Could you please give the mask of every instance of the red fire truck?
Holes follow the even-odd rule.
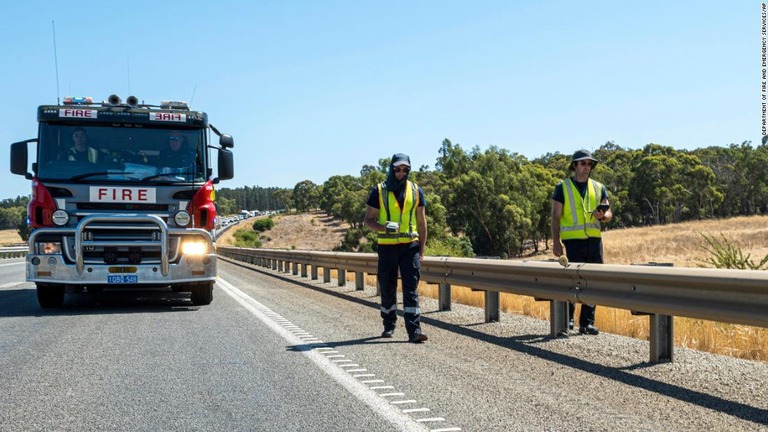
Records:
[[[28,208],[28,220],[31,230],[26,266],[27,281],[36,283],[38,302],[44,308],[63,306],[66,293],[98,292],[107,289],[169,288],[178,292],[190,292],[192,304],[202,305],[211,303],[216,275],[216,259],[213,240],[216,216],[214,184],[234,177],[233,138],[210,125],[206,113],[191,110],[185,102],[165,101],[157,105],[142,104],[132,95],[123,102],[119,96],[113,95],[103,102],[95,104],[91,98],[65,98],[63,104],[39,106],[38,111],[39,137],[11,144],[11,171],[32,181],[32,196]],[[30,170],[28,154],[29,143],[35,143],[36,155]],[[214,176],[211,149],[217,152],[217,168]],[[209,143],[211,131],[219,137],[219,146]]]

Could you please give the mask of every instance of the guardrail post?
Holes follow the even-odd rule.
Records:
[[[338,286],[345,286],[346,284],[346,270],[344,269],[337,269],[338,273],[338,278],[337,283],[338,281]]]
[[[493,291],[485,291],[485,322],[498,322],[500,317],[499,306],[499,292]]]
[[[567,334],[568,316],[568,302],[554,300],[550,300],[550,325],[551,329],[550,336],[554,338],[558,336]]]
[[[305,264],[300,264],[301,268],[301,277],[306,278],[307,276],[307,270],[308,264],[304,263]]]
[[[674,335],[673,316],[657,314],[651,314],[638,311],[631,311],[631,315],[649,315],[649,326],[650,362],[655,363],[667,361],[671,362],[673,359],[674,343]],[[672,267],[673,263],[667,263],[651,262],[646,264],[640,264],[638,265],[655,266]]]
[[[650,317],[650,362],[655,363],[664,361],[673,362],[673,317],[668,315],[651,314]]]
[[[323,282],[326,283],[330,283],[331,279],[331,269],[328,267],[324,267],[323,270]]]
[[[364,279],[365,273],[360,271],[359,271],[355,273],[355,287],[357,291],[363,291],[364,289]]]
[[[311,280],[317,280],[318,278],[318,266],[313,264],[311,267]]]
[[[439,285],[439,311],[451,311],[451,283],[441,282]]]

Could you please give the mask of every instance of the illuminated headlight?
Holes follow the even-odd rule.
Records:
[[[38,254],[48,255],[57,254],[61,254],[61,242],[36,242],[36,249]]]
[[[190,224],[191,218],[188,212],[183,210],[178,212],[174,215],[174,220],[177,226],[185,227],[186,226]]]
[[[69,220],[69,216],[67,212],[65,210],[59,209],[52,214],[52,220],[55,225],[59,226],[63,226],[67,224]]]
[[[208,246],[206,242],[202,241],[184,241],[182,244],[182,254],[190,256],[200,256],[205,255],[208,251]]]

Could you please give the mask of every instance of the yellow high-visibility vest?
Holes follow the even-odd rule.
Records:
[[[600,225],[592,213],[596,208],[600,201],[601,193],[603,185],[595,180],[589,179],[585,196],[581,196],[571,178],[562,181],[564,197],[563,209],[560,220],[560,238],[563,240],[582,239],[586,239],[590,237],[601,237]]]
[[[400,228],[398,233],[388,233],[385,231],[377,231],[377,244],[384,245],[407,244],[418,240],[416,209],[419,203],[418,185],[406,180],[405,190],[405,198],[401,209],[394,192],[387,190],[384,182],[378,184],[379,200],[379,223],[385,225],[389,222],[394,222],[399,223]]]
[[[87,160],[92,163],[98,163],[98,152],[95,148],[88,146],[87,149]],[[69,161],[75,161],[75,154],[76,150],[75,146],[69,147],[68,158]]]

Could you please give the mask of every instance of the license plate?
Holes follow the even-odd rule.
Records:
[[[134,284],[138,283],[138,276],[134,274],[129,275],[108,275],[108,284]]]

